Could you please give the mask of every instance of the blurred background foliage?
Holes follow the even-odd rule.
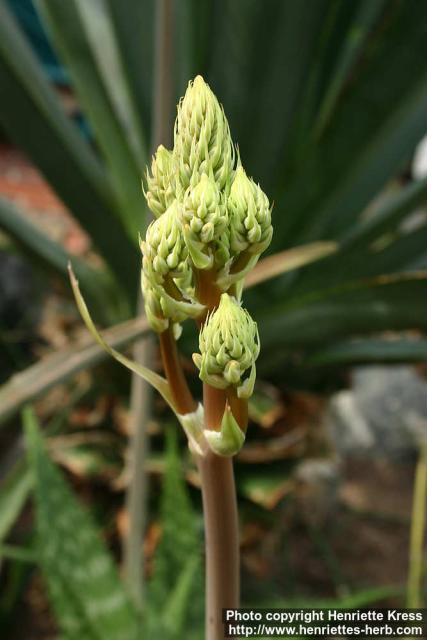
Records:
[[[191,77],[202,72],[220,97],[249,172],[261,183],[274,204],[274,238],[271,252],[317,240],[336,240],[340,247],[338,254],[264,284],[250,295],[248,304],[259,321],[264,344],[263,358],[278,371],[289,356],[308,356],[311,362],[335,361],[337,339],[341,340],[339,360],[357,358],[357,348],[347,341],[355,337],[364,338],[359,347],[365,360],[387,358],[408,360],[414,352],[411,340],[370,345],[369,338],[385,330],[423,329],[426,318],[425,300],[426,220],[420,215],[408,225],[404,222],[425,200],[427,180],[411,181],[409,166],[415,146],[426,132],[427,82],[424,61],[426,34],[425,8],[415,0],[359,0],[348,3],[339,0],[293,1],[185,1],[176,3],[173,25],[174,69],[174,105]],[[2,2],[0,75],[3,96],[0,117],[4,130],[33,160],[87,233],[104,260],[104,268],[95,268],[78,261],[79,277],[109,320],[128,317],[134,307],[138,276],[137,233],[143,228],[146,211],[139,184],[150,156],[149,151],[153,81],[153,2],[94,2],[46,0],[36,4],[81,107],[88,131],[68,119],[33,48],[12,14],[9,2]],[[64,251],[34,232],[5,201],[1,204],[0,225],[21,244],[65,277]]]
[[[427,354],[427,217],[427,175],[413,175],[414,148],[427,133],[427,19],[425,4],[416,0],[181,0],[173,3],[170,39],[173,54],[171,115],[190,78],[202,73],[222,102],[247,170],[262,186],[274,204],[274,238],[269,250],[276,275],[253,286],[244,299],[259,324],[262,345],[259,368],[261,383],[251,409],[253,421],[266,428],[281,416],[284,389],[329,390],[345,383],[345,367],[353,363],[425,362]],[[25,152],[90,239],[92,251],[74,257],[7,198],[0,198],[0,227],[4,232],[7,255],[23,255],[28,300],[45,295],[47,272],[59,286],[61,301],[70,295],[66,266],[70,257],[88,303],[103,326],[122,323],[105,334],[116,347],[126,347],[146,330],[143,318],[134,319],[140,262],[138,239],[148,217],[140,182],[150,158],[154,77],[155,0],[0,0],[0,124],[3,137]],[[117,451],[116,411],[110,397],[126,397],[126,379],[110,362],[105,364],[96,380],[67,387],[65,407],[53,411],[46,429],[58,462],[93,477],[102,466],[103,474],[116,476],[124,461]],[[48,390],[65,384],[106,359],[87,337],[46,355],[36,363],[30,346],[20,344],[19,357],[10,357],[7,336],[11,326],[38,321],[18,305],[11,318],[6,276],[0,297],[2,334],[0,353],[5,363],[0,391],[0,422],[7,426],[4,451],[16,445],[15,417],[26,402],[44,397]],[[265,506],[273,496],[287,495],[286,460],[249,445],[241,454],[254,464],[276,462],[256,472],[239,472],[240,492]],[[93,405],[95,395],[101,395],[100,434],[82,445],[61,439],[71,414],[83,399]],[[0,539],[9,532],[28,495],[29,477],[18,470],[11,475],[13,504],[3,508],[0,496]],[[278,253],[317,241],[336,241],[337,251],[286,273],[286,259]],[[295,411],[295,423],[320,409],[299,396],[289,401],[287,420]],[[9,572],[3,610],[25,575],[20,562]],[[194,567],[179,567],[183,581],[170,607],[184,599]],[[284,442],[284,458],[300,455],[299,439]],[[71,117],[64,105],[64,92],[77,99],[78,109]],[[317,539],[331,573],[335,562]],[[190,355],[192,339],[185,331],[181,343]],[[337,591],[342,579],[335,571]]]

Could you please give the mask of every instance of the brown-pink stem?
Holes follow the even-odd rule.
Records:
[[[211,451],[204,456],[196,456],[201,482],[205,529],[206,571],[206,629],[205,640],[220,640],[224,638],[224,625],[222,621],[222,609],[227,608],[238,608],[240,601],[240,562],[238,512],[232,457],[220,457]],[[227,400],[227,392],[204,383],[203,392],[205,428],[219,431]],[[221,291],[215,282],[215,273],[207,271],[196,271],[196,290],[198,300],[207,307],[207,311],[213,311],[219,304]],[[232,411],[241,414],[242,421],[246,420],[239,403],[233,402]]]
[[[197,405],[189,389],[181,364],[177,347],[172,328],[170,327],[159,335],[160,343],[160,349],[166,377],[170,385],[175,405],[179,414],[183,415],[196,411]]]
[[[224,625],[222,621],[222,609],[227,608],[238,608],[240,599],[240,577],[238,515],[232,458],[221,457],[210,451],[205,457],[198,457],[198,465],[201,481],[205,527],[206,571],[206,631],[205,640],[219,640],[224,638]]]

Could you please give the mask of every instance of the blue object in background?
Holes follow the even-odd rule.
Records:
[[[27,38],[31,46],[49,78],[51,82],[62,87],[66,88],[70,87],[69,75],[58,59],[50,43],[43,25],[32,0],[7,0],[9,6],[16,19]],[[93,136],[87,121],[83,114],[79,110],[71,116],[74,121],[75,121],[84,137],[91,140]]]
[[[67,73],[58,60],[50,44],[43,26],[41,22],[32,0],[7,0],[10,8],[28,39],[52,82],[65,86],[69,86],[69,79]]]

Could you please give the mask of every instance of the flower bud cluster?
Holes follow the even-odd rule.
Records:
[[[183,193],[190,187],[195,187],[203,174],[211,174],[219,189],[222,190],[228,187],[233,170],[235,154],[228,123],[223,110],[216,97],[201,76],[197,76],[194,81],[189,83],[186,93],[178,107],[178,113],[175,126],[174,147],[175,167],[177,174],[177,191]]]
[[[228,207],[233,223],[230,230],[231,237],[230,241],[233,254],[240,254],[246,250],[251,254],[259,255],[269,246],[272,236],[271,213],[268,198],[258,185],[251,178],[250,180],[240,164],[236,169],[228,201]]]
[[[179,103],[174,133],[174,147],[171,151],[160,145],[152,160],[151,171],[147,171],[145,195],[149,207],[156,219],[149,226],[145,240],[141,242],[143,257],[143,271],[142,284],[148,320],[155,331],[162,332],[171,324],[181,323],[187,317],[201,317],[207,313],[197,299],[197,274],[201,271],[209,272],[213,280],[222,291],[227,291],[244,277],[270,243],[272,234],[271,211],[267,196],[246,174],[239,159],[236,168],[236,155],[227,120],[222,107],[210,88],[198,75],[188,86],[185,95]]]
[[[193,354],[193,359],[199,370],[199,377],[208,385],[224,391],[217,396],[225,401],[221,423],[204,425],[195,413],[181,416],[188,432],[198,432],[197,443],[203,442],[219,455],[234,455],[243,445],[247,423],[247,400],[253,392],[256,374],[255,363],[260,350],[257,326],[240,302],[244,278],[270,243],[272,238],[271,209],[267,196],[246,173],[232,141],[229,126],[222,107],[208,85],[199,75],[189,84],[185,95],[179,103],[174,132],[174,146],[171,151],[159,145],[146,176],[144,195],[155,219],[149,226],[145,238],[140,243],[143,256],[141,281],[148,323],[160,335],[171,327],[178,337],[180,325],[187,317],[203,322],[199,336],[199,353]]]
[[[151,169],[151,175],[147,168],[146,179],[147,189],[144,193],[147,201],[148,207],[156,218],[164,214],[175,199],[175,192],[172,166],[172,153],[161,144],[152,160]]]
[[[178,213],[179,205],[176,199],[165,213],[151,223],[147,229],[146,238],[140,242],[143,257],[142,266],[142,277],[141,281],[147,318],[151,326],[155,331],[160,333],[168,328],[170,321],[174,324],[180,323],[188,317],[198,317],[203,310],[203,306],[195,302],[192,281],[193,276],[187,246],[184,241]]]
[[[248,398],[252,393],[256,375],[255,362],[259,354],[259,339],[257,326],[249,314],[233,296],[223,293],[218,308],[208,316],[199,336],[199,344],[200,354],[193,354],[193,359],[200,372],[200,378],[212,386],[221,389],[235,387],[238,398]]]

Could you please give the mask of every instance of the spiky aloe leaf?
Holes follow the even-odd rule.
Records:
[[[148,600],[150,613],[148,623],[150,631],[162,631],[162,638],[177,640],[188,635],[189,630],[194,629],[203,617],[203,593],[201,563],[201,540],[198,529],[196,516],[193,510],[183,474],[181,458],[178,453],[175,431],[169,430],[167,436],[166,473],[164,479],[161,506],[162,537],[155,557],[154,574],[149,587]]]
[[[6,538],[9,532],[19,515],[28,497],[31,486],[31,477],[24,463],[21,461],[16,464],[3,482],[0,492],[0,544]]]
[[[139,637],[139,619],[120,581],[111,556],[103,543],[89,514],[78,502],[59,471],[51,461],[46,452],[36,419],[31,409],[25,409],[23,416],[26,433],[30,467],[33,475],[35,495],[38,556],[47,585],[51,602],[64,637],[68,640],[135,640]]]

